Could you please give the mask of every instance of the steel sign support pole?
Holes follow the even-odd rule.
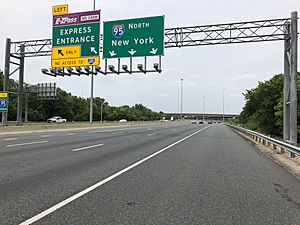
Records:
[[[94,67],[92,67],[92,73],[90,74],[91,76],[91,89],[90,104],[90,123],[92,123],[93,119],[93,100],[94,84]],[[93,3],[93,10],[95,10],[96,6],[96,0],[94,0]]]
[[[21,51],[20,57],[20,61],[19,78],[18,96],[18,102],[17,119],[17,125],[21,125],[22,123],[22,116],[23,98],[23,90],[24,72],[24,61],[25,57],[24,54],[25,50],[25,46],[23,45],[21,45],[20,48],[20,53]]]
[[[94,81],[94,76],[93,71],[94,73],[94,67],[92,67],[91,82],[91,89],[90,104],[90,123],[92,123],[93,119],[93,97]]]
[[[9,89],[8,87],[9,83],[10,65],[10,57],[11,43],[11,39],[7,38],[6,39],[6,44],[5,55],[5,59],[4,78],[3,91],[8,91]],[[2,115],[2,125],[6,125],[7,123],[8,112],[3,112]]]
[[[297,23],[298,21],[297,12],[292,12],[291,17],[291,70],[290,91],[290,140],[291,144],[295,145],[296,147],[297,143],[297,50],[298,52],[297,39],[298,38]]]
[[[284,80],[283,99],[283,138],[284,142],[288,142],[290,139],[290,23],[286,23],[284,30],[286,34],[285,36],[284,45]]]

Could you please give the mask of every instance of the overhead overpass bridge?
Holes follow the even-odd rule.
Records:
[[[238,114],[218,114],[204,113],[206,114],[200,113],[182,113],[182,117],[186,119],[203,119],[203,115],[205,120],[222,120],[224,116],[225,121],[226,120],[233,118],[238,118],[241,116]],[[181,113],[166,113],[166,115],[175,117],[176,118],[181,118]]]

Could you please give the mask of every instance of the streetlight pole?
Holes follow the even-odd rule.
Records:
[[[181,79],[181,121],[183,118],[183,79]]]
[[[178,92],[177,95],[178,93],[177,98],[177,113],[180,113],[180,91],[178,88]]]
[[[93,98],[94,82],[94,67],[92,67],[91,80],[91,89],[90,104],[90,123],[92,123],[93,119]],[[94,0],[93,3],[93,10],[95,10],[96,6],[96,0]]]
[[[223,88],[223,124],[225,121],[225,117],[224,113],[225,107],[225,96],[224,98],[225,94],[225,88]]]
[[[205,115],[204,117],[205,111],[205,96],[203,96],[203,114],[202,119],[204,124],[205,119]]]
[[[105,100],[104,99],[100,99],[100,102],[101,106],[100,104],[101,108],[100,106],[101,116],[101,124],[103,121],[103,105]]]

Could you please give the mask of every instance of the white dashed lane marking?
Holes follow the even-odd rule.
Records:
[[[5,147],[14,147],[21,146],[30,145],[37,144],[46,143],[49,141],[38,141],[36,142],[29,142],[14,144],[8,145]]]
[[[103,144],[98,144],[96,145],[88,146],[75,149],[71,150],[74,152],[85,150],[98,147],[105,145]]]

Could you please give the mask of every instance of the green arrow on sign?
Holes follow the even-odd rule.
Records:
[[[155,16],[157,17],[152,17],[133,19],[123,20],[104,22],[103,54],[103,58],[117,58],[130,57],[153,56],[160,56],[164,54],[164,16]]]

